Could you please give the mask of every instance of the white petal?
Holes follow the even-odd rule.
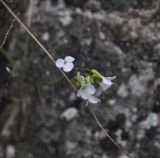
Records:
[[[101,101],[99,100],[101,99],[99,99],[94,96],[90,96],[88,100],[90,103],[95,104]]]
[[[56,62],[56,67],[61,68],[64,66],[64,60],[62,59],[57,59]]]
[[[72,63],[66,63],[65,65],[64,63],[63,69],[65,72],[69,72],[74,68],[74,64]]]
[[[104,91],[105,91],[112,86],[110,85],[103,84],[105,83],[103,82],[102,81],[101,86],[103,90]]]
[[[90,94],[86,92],[84,88],[81,87],[78,91],[77,93],[77,97],[81,97],[83,99],[88,99],[90,96]]]
[[[72,62],[76,59],[70,56],[66,56],[64,60],[67,62]]]
[[[96,90],[93,85],[90,85],[86,87],[85,91],[91,95],[93,95],[96,91]]]
[[[80,88],[77,93],[77,97],[81,97],[82,89],[83,88]]]
[[[100,96],[102,94],[103,90],[102,86],[101,86],[96,90],[95,95],[96,96]]]
[[[91,95],[85,91],[82,91],[81,93],[81,97],[84,99],[89,99],[89,98]]]
[[[115,77],[117,76],[112,76],[114,77],[107,77],[107,79],[111,81],[117,78]]]
[[[111,86],[113,84],[109,79],[105,78],[103,78],[103,83],[106,85]]]

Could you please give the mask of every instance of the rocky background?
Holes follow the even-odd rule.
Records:
[[[20,1],[16,0],[10,1],[5,0],[7,3],[27,26],[44,45],[55,58],[64,57],[68,55],[74,56],[76,59],[75,63],[76,67],[84,67],[95,68],[102,72],[108,76],[117,75],[114,86],[107,91],[101,98],[102,102],[97,105],[91,106],[100,120],[102,124],[119,143],[124,146],[131,155],[136,158],[160,158],[160,128],[159,124],[160,102],[160,21],[160,4],[159,0],[40,0]],[[110,141],[106,139],[89,112],[84,106],[82,100],[78,99],[70,86],[56,68],[52,62],[20,26],[15,22],[13,27],[3,47],[0,51],[0,122],[0,157],[13,158],[76,158],[126,158]],[[0,45],[13,19],[1,4],[0,6]],[[69,77],[73,77],[76,74],[70,74]]]

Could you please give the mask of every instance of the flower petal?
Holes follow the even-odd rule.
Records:
[[[82,91],[81,94],[81,98],[84,99],[89,99],[89,98],[91,95],[85,91]]]
[[[90,85],[86,87],[85,91],[91,95],[93,95],[96,91],[96,90],[93,85]]]
[[[70,56],[66,56],[64,60],[67,62],[72,62],[76,59]]]
[[[84,88],[82,87],[78,90],[77,95],[77,97],[81,97],[83,99],[88,99],[90,96],[90,94],[86,92]]]
[[[107,79],[111,81],[117,78],[115,77],[117,76],[112,76],[114,77],[107,77]]]
[[[77,93],[77,97],[81,97],[82,92],[82,88],[80,88]]]
[[[65,65],[64,63],[63,69],[65,72],[69,72],[74,68],[74,64],[72,63],[66,63]]]
[[[95,96],[100,96],[102,94],[103,90],[102,86],[101,86],[98,88],[97,89],[95,93]]]
[[[90,96],[88,100],[88,102],[93,103],[91,104],[95,104],[101,101],[100,100],[100,99],[94,96]]]
[[[105,78],[103,78],[103,83],[106,85],[111,86],[113,84],[109,79]]]
[[[62,59],[57,59],[56,62],[56,67],[61,68],[64,66],[64,60]]]
[[[112,86],[110,85],[103,84],[105,83],[103,82],[102,81],[101,86],[103,90],[104,91],[105,91]]]

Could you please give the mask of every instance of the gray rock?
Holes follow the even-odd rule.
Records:
[[[119,88],[117,93],[120,97],[125,98],[128,96],[128,90],[126,85],[124,84],[122,84]]]
[[[99,1],[95,0],[89,0],[84,6],[85,9],[88,9],[94,12],[99,11],[101,8],[101,3]]]
[[[70,108],[66,109],[61,115],[61,118],[67,120],[65,121],[70,121],[76,117],[78,113],[78,110],[74,108]]]

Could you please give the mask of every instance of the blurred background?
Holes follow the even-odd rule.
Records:
[[[101,98],[102,102],[97,105],[90,106],[95,112],[102,124],[117,141],[126,148],[128,152],[136,158],[160,158],[160,128],[159,124],[160,102],[160,24],[160,4],[159,0],[22,0],[7,0],[5,1],[33,33],[45,46],[56,59],[70,55],[76,58],[75,63],[75,67],[80,67],[95,68],[107,76],[117,75],[115,83]],[[0,114],[0,158],[66,158],[126,158],[110,141],[106,139],[90,114],[84,107],[82,100],[77,98],[75,93],[51,61],[38,46],[20,26],[0,3]],[[76,74],[70,74],[71,79]],[[8,31],[12,24],[13,26],[9,32]],[[8,35],[4,42],[7,31]]]

